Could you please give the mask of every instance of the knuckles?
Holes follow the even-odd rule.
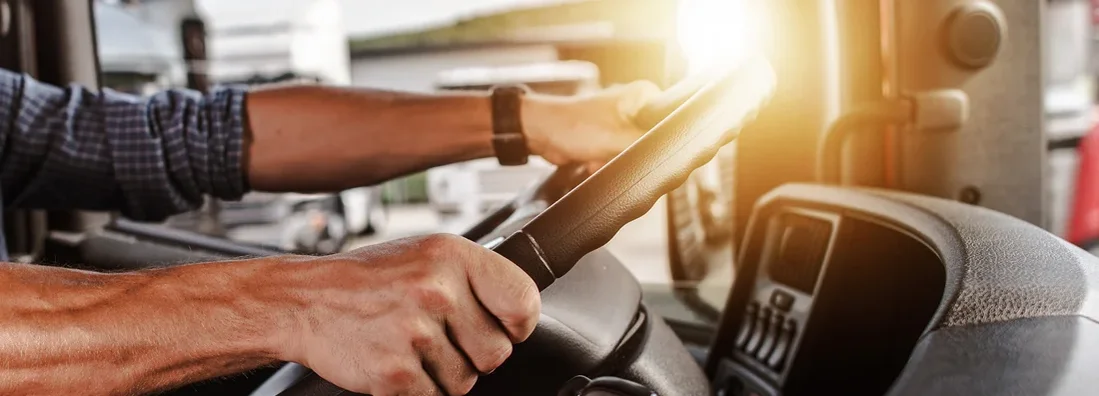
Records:
[[[403,319],[400,328],[404,336],[412,347],[416,350],[422,350],[429,347],[435,343],[435,332],[431,331],[431,324],[428,319],[420,316],[412,315]]]
[[[433,277],[426,277],[421,279],[409,289],[408,294],[411,300],[415,303],[422,309],[428,312],[445,314],[451,312],[456,302],[454,297],[450,291],[441,280]]]
[[[420,370],[414,369],[412,365],[408,364],[394,364],[383,368],[380,373],[380,379],[381,383],[377,385],[378,391],[374,392],[375,396],[380,394],[391,395],[399,395],[408,394],[415,390],[416,380]]]
[[[434,234],[420,237],[416,246],[421,254],[423,254],[427,260],[437,262],[450,260],[466,252],[471,242],[459,236],[451,234]]]

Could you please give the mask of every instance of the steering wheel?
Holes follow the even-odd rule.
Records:
[[[635,120],[639,126],[651,127],[647,133],[603,167],[558,198],[577,177],[577,167],[562,167],[528,198],[526,202],[540,202],[544,208],[538,215],[507,236],[495,238],[485,244],[523,269],[543,291],[571,270],[581,258],[605,244],[626,224],[647,212],[660,197],[686,180],[690,173],[713,158],[720,147],[732,141],[744,125],[754,117],[773,91],[776,83],[770,64],[762,59],[754,59],[736,67],[696,76],[676,85],[648,105]],[[336,396],[347,392],[312,374],[280,394],[286,396]]]

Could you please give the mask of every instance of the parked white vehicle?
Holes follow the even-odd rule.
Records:
[[[537,157],[532,157],[527,165],[504,167],[499,165],[496,159],[488,158],[434,168],[427,172],[427,193],[430,204],[439,212],[450,214],[474,214],[490,210],[507,202],[531,183],[554,171],[553,165]],[[441,73],[436,80],[436,88],[442,90],[487,90],[497,85],[523,84],[537,93],[568,96],[586,93],[600,88],[598,67],[588,62],[574,61],[563,61],[515,66],[454,69]]]
[[[539,157],[531,157],[527,165],[503,167],[493,158],[481,159],[441,167],[427,171],[427,193],[430,204],[436,211],[449,214],[460,213],[464,214],[485,212],[506,203],[531,183],[550,173],[556,168]]]

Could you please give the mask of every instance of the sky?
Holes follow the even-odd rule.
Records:
[[[367,36],[414,29],[420,27],[442,25],[472,15],[516,7],[558,2],[562,0],[338,0],[344,17],[343,23],[350,36]],[[235,21],[246,20],[263,20],[272,21],[285,18],[293,13],[294,9],[314,0],[197,0],[198,6],[218,24],[218,20],[231,19]]]

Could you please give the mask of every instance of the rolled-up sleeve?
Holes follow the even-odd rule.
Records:
[[[0,70],[0,189],[5,207],[57,209],[118,210],[128,217],[139,220],[159,220],[173,214],[200,207],[206,194],[230,200],[239,198],[248,188],[242,161],[245,127],[245,90],[237,87],[220,87],[205,95],[185,90],[168,90],[145,99],[109,90],[97,93],[75,86],[64,89],[41,83],[27,76]]]

